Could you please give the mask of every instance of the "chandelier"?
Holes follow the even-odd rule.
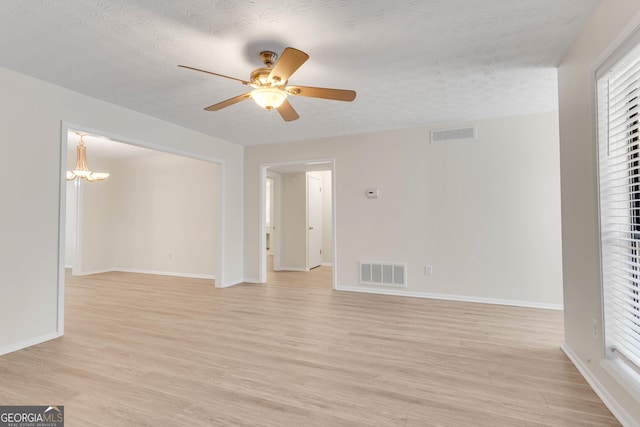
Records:
[[[66,179],[69,181],[84,178],[86,181],[91,182],[103,180],[109,176],[109,173],[105,173],[93,172],[88,169],[86,157],[86,147],[83,140],[83,135],[79,133],[80,140],[76,149],[77,155],[76,165],[73,171],[66,171]]]

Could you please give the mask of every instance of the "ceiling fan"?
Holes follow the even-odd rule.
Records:
[[[249,92],[237,96],[215,104],[205,108],[206,111],[217,111],[223,108],[230,106],[246,99],[251,98],[260,106],[268,110],[276,109],[285,121],[297,120],[299,116],[287,99],[288,95],[309,97],[352,102],[356,96],[356,91],[349,90],[287,85],[289,77],[296,71],[309,59],[309,55],[295,48],[287,47],[283,52],[279,59],[277,53],[270,51],[262,51],[260,56],[265,66],[252,71],[248,81],[184,65],[177,65],[180,67],[234,80],[254,88]]]

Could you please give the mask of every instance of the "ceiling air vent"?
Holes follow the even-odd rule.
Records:
[[[452,129],[432,130],[431,133],[431,143],[440,143],[456,141],[474,140],[477,139],[477,128],[475,125],[474,127],[456,128]]]

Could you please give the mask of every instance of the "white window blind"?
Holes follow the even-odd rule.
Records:
[[[604,308],[604,332],[607,349],[618,354],[636,369],[640,369],[640,79],[640,45],[597,73],[597,91],[600,201],[600,222]]]

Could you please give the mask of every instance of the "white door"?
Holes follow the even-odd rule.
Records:
[[[307,216],[308,234],[307,267],[310,269],[321,265],[322,261],[322,249],[323,233],[322,229],[323,215],[323,199],[320,179],[311,175],[307,174]]]
[[[265,227],[266,231],[266,248],[268,254],[273,254],[274,244],[274,232],[275,228],[274,215],[274,187],[273,178],[267,176],[266,183],[265,199],[266,205],[266,210],[265,214],[266,218],[266,223]]]

